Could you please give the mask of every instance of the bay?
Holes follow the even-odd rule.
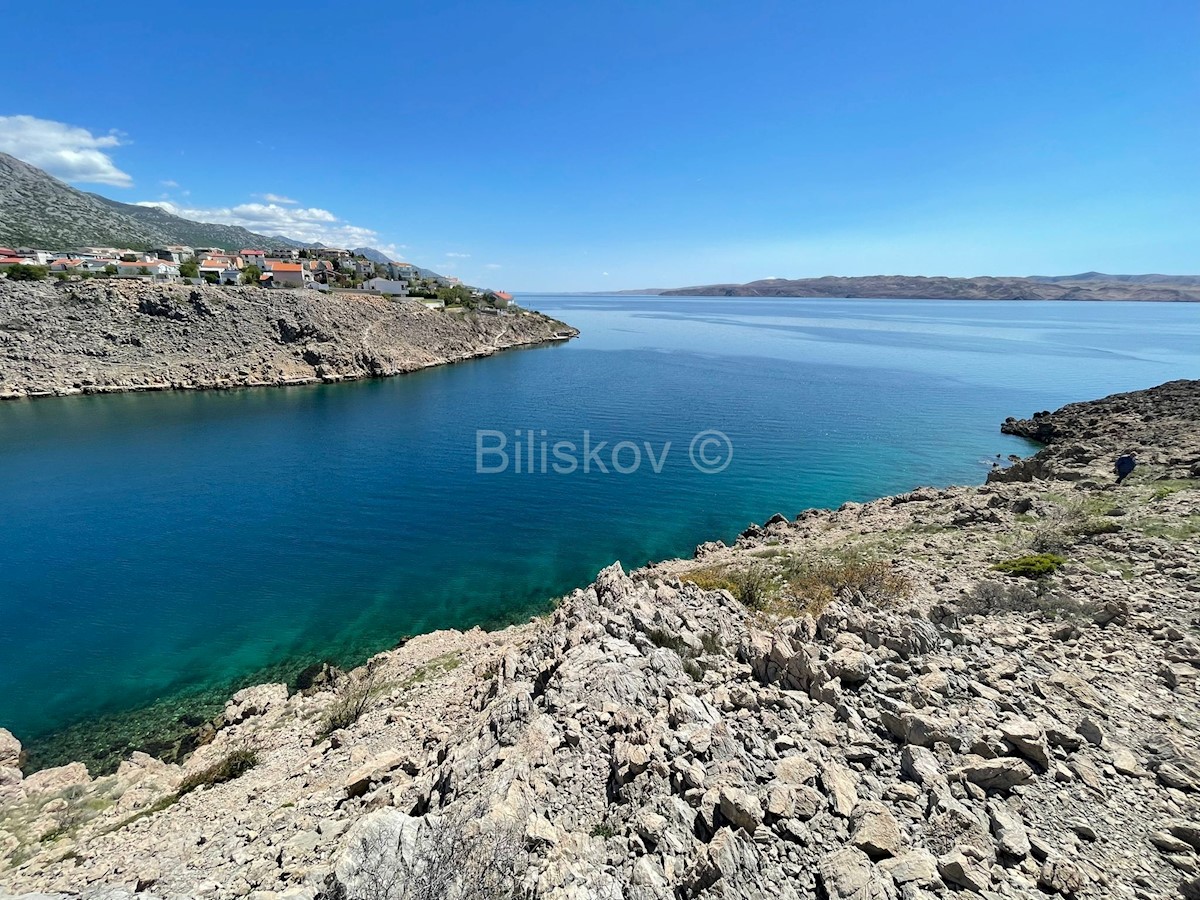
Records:
[[[42,765],[80,754],[103,761],[157,726],[135,711],[181,722],[216,708],[231,687],[266,677],[286,678],[316,659],[350,664],[409,635],[444,627],[499,626],[536,614],[616,558],[629,567],[690,552],[699,541],[734,538],[750,521],[904,491],[923,484],[980,483],[997,456],[1031,451],[1028,443],[998,433],[1002,418],[1200,374],[1200,307],[1191,304],[912,301],[528,296],[519,300],[582,329],[579,339],[385,380],[276,389],[80,397],[0,404],[0,724],[18,734]],[[95,731],[95,747],[81,749],[80,736]]]

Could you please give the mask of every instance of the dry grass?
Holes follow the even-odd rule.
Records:
[[[816,558],[809,556],[793,557],[785,566],[783,574],[789,592],[798,600],[803,601],[805,610],[817,616],[836,598],[856,603],[864,602],[878,606],[891,605],[911,595],[912,585],[908,578],[897,572],[889,561],[868,558],[857,554]]]
[[[257,754],[252,750],[242,749],[232,751],[208,768],[185,777],[178,788],[177,796],[182,796],[201,787],[210,786],[227,782],[237,778],[258,764]]]
[[[791,553],[773,557],[770,562],[757,562],[747,567],[709,567],[696,570],[683,576],[705,590],[724,589],[752,609],[774,615],[788,616],[803,612],[819,615],[835,598],[858,604],[890,605],[911,595],[913,584],[887,561],[855,553],[823,555]]]

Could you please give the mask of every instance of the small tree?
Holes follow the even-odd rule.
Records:
[[[105,265],[103,269],[103,273],[108,276],[114,276],[118,274],[118,267],[115,265],[110,263]]]
[[[218,285],[220,281],[219,277],[216,273],[208,272],[204,274],[204,280],[211,285]]]
[[[179,264],[180,276],[188,278],[195,278],[199,277],[198,262],[194,256]]]
[[[242,274],[242,283],[250,285],[255,285],[259,284],[262,272],[258,266],[252,264],[245,267]]]
[[[9,268],[8,273],[9,279],[15,281],[37,281],[44,280],[48,274],[48,268],[44,266],[40,266],[24,264],[15,264]]]
[[[150,275],[150,272],[148,268],[144,266],[140,267],[139,266],[138,275],[145,277]]]

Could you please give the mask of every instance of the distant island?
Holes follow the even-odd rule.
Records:
[[[994,277],[986,276],[964,278],[884,275],[852,277],[827,276],[818,278],[792,279],[769,278],[742,284],[713,284],[672,289],[652,289],[619,292],[626,295],[826,298],[988,300],[1153,301],[1200,302],[1200,275],[1112,275],[1096,272],[1087,273],[1063,276]]]

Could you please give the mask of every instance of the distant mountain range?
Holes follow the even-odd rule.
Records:
[[[277,235],[261,235],[239,226],[195,222],[169,213],[159,208],[124,203],[74,188],[43,171],[6,154],[0,153],[0,245],[58,250],[71,249],[84,246],[147,247],[178,245],[197,247],[216,246],[231,250],[253,247],[261,249],[308,248],[320,246]],[[353,251],[375,262],[388,262],[389,258],[380,251],[364,246]]]
[[[766,279],[743,284],[716,284],[673,289],[621,292],[673,296],[783,297],[820,298],[1002,300],[1123,300],[1146,301],[1200,301],[1200,276],[1138,275],[1107,275],[1096,271],[1068,276],[991,277],[952,278],[948,277],[898,276],[826,277],[802,279]]]

